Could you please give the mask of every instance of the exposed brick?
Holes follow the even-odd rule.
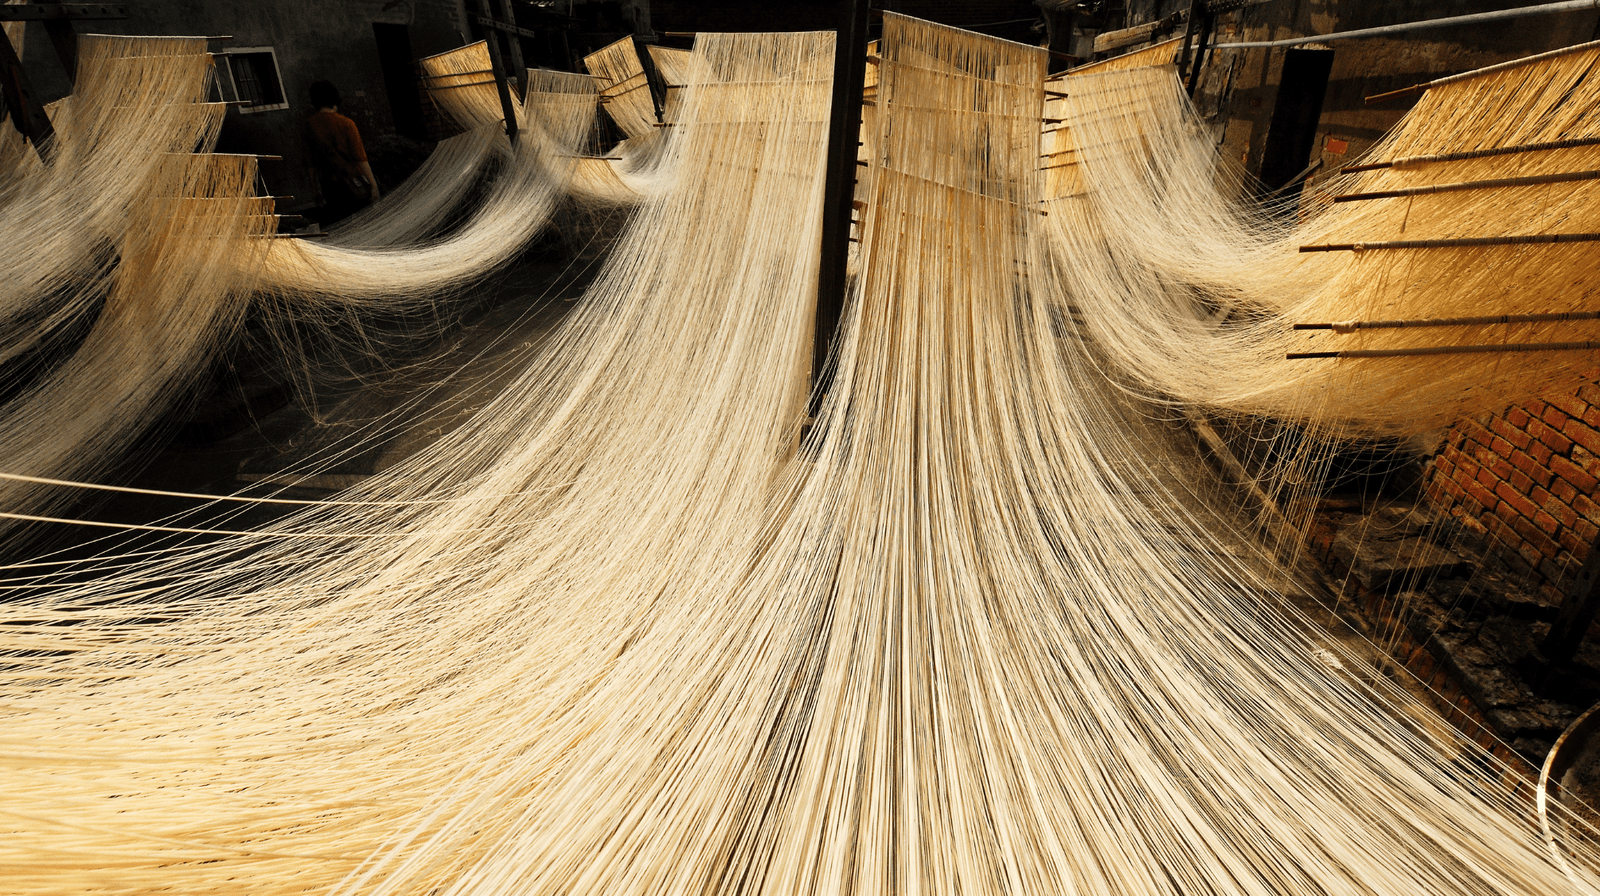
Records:
[[[1576,488],[1563,479],[1557,478],[1551,480],[1549,488],[1553,496],[1561,502],[1570,506],[1578,495]]]
[[[1442,506],[1457,503],[1464,493],[1459,484],[1450,479],[1440,477],[1430,481],[1425,488],[1427,498],[1436,505]]]
[[[1506,411],[1504,418],[1510,425],[1518,429],[1524,429],[1531,418],[1527,410],[1517,407],[1513,407]]]
[[[1537,488],[1530,492],[1529,497],[1546,513],[1552,516],[1562,527],[1569,528],[1575,525],[1578,521],[1578,517],[1569,504],[1561,501],[1549,492],[1542,489]]]
[[[1600,458],[1592,452],[1580,445],[1575,445],[1569,457],[1572,462],[1590,474],[1600,477]]]
[[[1539,463],[1530,455],[1520,450],[1512,453],[1509,459],[1513,467],[1539,486],[1548,486],[1552,475],[1547,466]]]
[[[1463,434],[1463,446],[1466,450],[1475,451],[1474,446],[1488,446],[1493,437],[1491,432],[1480,424],[1474,423],[1463,424],[1462,430]]]
[[[1583,416],[1584,422],[1592,427],[1600,428],[1600,407],[1591,407]]]
[[[1534,481],[1526,474],[1520,470],[1516,469],[1512,469],[1507,477],[1506,481],[1521,495],[1528,495],[1534,486]]]
[[[1533,420],[1528,427],[1528,432],[1551,449],[1555,454],[1564,455],[1571,451],[1572,441],[1557,429],[1550,426],[1541,420]]]
[[[1542,442],[1535,441],[1529,446],[1529,454],[1533,457],[1536,462],[1542,466],[1547,466],[1550,459],[1554,454],[1553,450]]]
[[[1587,551],[1590,543],[1581,538],[1575,531],[1569,529],[1558,532],[1556,538],[1563,548],[1575,556]]]
[[[1498,502],[1492,491],[1479,481],[1465,482],[1465,494],[1476,502],[1485,510],[1493,508]]]
[[[1532,522],[1547,536],[1552,538],[1561,527],[1559,520],[1541,508],[1532,516]]]
[[[1570,421],[1562,430],[1565,435],[1593,455],[1600,455],[1600,431],[1575,419]]]
[[[1518,517],[1511,526],[1525,539],[1524,547],[1533,549],[1535,556],[1530,558],[1526,550],[1520,552],[1531,565],[1537,566],[1541,557],[1555,557],[1561,550],[1560,545],[1546,533],[1542,531],[1534,521]]]
[[[1567,416],[1581,418],[1590,407],[1590,403],[1581,399],[1575,394],[1567,394],[1569,395],[1553,396],[1545,400],[1554,408],[1558,409]],[[1552,422],[1552,426],[1557,425]]]
[[[1494,475],[1497,480],[1504,481],[1509,479],[1512,475],[1514,471],[1508,458],[1498,455],[1492,459],[1492,462],[1486,465],[1487,470]]]
[[[1538,512],[1539,508],[1531,502],[1524,492],[1509,482],[1502,482],[1494,491],[1519,517],[1530,519]]]
[[[1572,532],[1578,539],[1581,544],[1587,546],[1592,546],[1600,535],[1600,526],[1588,520],[1581,520],[1573,527]],[[1574,557],[1580,561],[1586,557],[1589,549],[1585,547],[1580,550],[1574,550]]]
[[[1580,494],[1588,494],[1594,491],[1597,482],[1596,478],[1576,464],[1564,457],[1553,457],[1550,464],[1552,472],[1572,484]]]
[[[1512,527],[1509,522],[1498,513],[1485,517],[1486,526],[1490,534],[1509,550],[1515,551],[1523,545],[1523,539]],[[1515,517],[1507,511],[1503,511],[1507,517]]]
[[[1585,494],[1579,494],[1572,499],[1571,504],[1574,511],[1587,520],[1600,525],[1600,505]]]
[[[1566,422],[1573,418],[1560,408],[1552,405],[1538,416],[1552,429],[1559,430],[1566,426]]]
[[[1578,388],[1576,394],[1580,400],[1591,406],[1600,406],[1600,384],[1594,383],[1585,383]]]
[[[1499,436],[1494,436],[1489,446],[1492,451],[1503,457],[1509,457],[1511,453],[1517,450],[1515,446],[1507,440]]]
[[[1491,421],[1490,428],[1500,438],[1517,448],[1525,450],[1533,440],[1531,436],[1527,434],[1525,430],[1515,427],[1503,418],[1496,418]],[[1496,450],[1502,450],[1496,445]]]
[[[1527,403],[1525,406],[1526,411],[1534,418],[1540,417],[1544,412],[1547,406],[1544,401],[1536,399]]]
[[[1518,546],[1515,550],[1519,559],[1529,567],[1536,567],[1541,560],[1544,559],[1544,554],[1536,547],[1530,544],[1525,543]]]

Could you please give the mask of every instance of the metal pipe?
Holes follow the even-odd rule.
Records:
[[[1478,24],[1528,16],[1554,14],[1565,12],[1600,9],[1600,0],[1565,0],[1560,2],[1520,8],[1457,16],[1315,36],[1268,41],[1222,43],[1213,45],[1212,50],[1285,47],[1312,43],[1383,36],[1433,28]]]

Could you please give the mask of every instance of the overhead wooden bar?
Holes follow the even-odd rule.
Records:
[[[1286,359],[1346,359],[1493,353],[1504,352],[1571,351],[1600,349],[1600,341],[1585,341],[1560,343],[1529,343],[1490,345],[1465,345],[1435,346],[1389,349],[1361,349],[1321,352],[1286,353]]]
[[[1544,175],[1491,179],[1428,185],[1390,190],[1345,194],[1333,197],[1333,202],[1348,202],[1475,190],[1576,182],[1600,179],[1600,169]]]
[[[1346,166],[1341,169],[1341,173],[1353,173],[1390,168],[1403,168],[1421,164],[1460,161],[1532,152],[1564,149],[1600,145],[1600,136],[1534,143],[1504,147],[1453,153],[1399,157],[1388,161]]]
[[[1382,241],[1340,244],[1306,245],[1300,247],[1299,252],[1364,251],[1370,250],[1475,247],[1509,245],[1578,243],[1600,241],[1600,233],[1563,233],[1483,237],[1447,238],[1424,240]]]
[[[1395,320],[1353,321],[1320,323],[1297,323],[1292,325],[1293,330],[1326,330],[1349,331],[1365,329],[1381,329],[1467,326],[1595,320],[1600,320],[1600,311],[1541,313],[1493,315],[1467,317]]]

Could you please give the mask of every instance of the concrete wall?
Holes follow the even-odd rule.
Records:
[[[385,151],[399,152],[391,101],[379,61],[373,23],[406,26],[413,59],[461,46],[466,29],[461,0],[259,0],[243,3],[208,0],[143,0],[128,4],[129,18],[78,23],[78,33],[232,36],[232,40],[211,42],[213,52],[233,48],[272,47],[289,108],[262,112],[229,111],[220,150],[285,156],[283,162],[262,162],[262,177],[270,194],[297,197],[285,206],[301,205],[312,197],[300,147],[300,125],[310,112],[307,89],[315,80],[326,79],[338,85],[345,100],[340,110],[357,122],[382,181]],[[41,25],[29,24],[23,58],[37,91],[48,100],[70,93],[70,81]]]

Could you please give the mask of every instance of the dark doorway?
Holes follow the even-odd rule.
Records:
[[[373,23],[373,27],[380,64],[396,133],[415,140],[425,140],[425,136],[419,92],[407,25]]]
[[[1260,176],[1264,193],[1277,193],[1280,199],[1288,200],[1298,195],[1300,184],[1285,187],[1306,170],[1314,144],[1334,55],[1331,49],[1290,48],[1286,52],[1277,98],[1265,143]]]

